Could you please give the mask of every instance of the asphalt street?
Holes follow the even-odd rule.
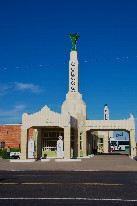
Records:
[[[117,172],[85,171],[80,172],[48,171],[0,171],[0,205],[50,205],[114,205],[137,205],[137,172]]]

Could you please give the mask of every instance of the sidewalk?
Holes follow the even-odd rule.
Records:
[[[91,158],[83,159],[81,159],[81,162],[55,162],[55,160],[51,160],[48,162],[41,162],[40,160],[35,162],[23,163],[20,162],[16,163],[11,162],[8,160],[0,159],[0,171],[6,170],[7,171],[15,170],[28,171],[30,170],[35,171],[33,170],[42,171],[76,171],[81,170],[104,171],[137,171],[137,161],[129,158],[127,155],[115,155],[117,154],[111,155],[106,155],[108,154],[104,155],[97,155]]]

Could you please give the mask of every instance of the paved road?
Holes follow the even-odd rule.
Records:
[[[0,205],[34,205],[97,205],[137,205],[137,172],[90,172],[92,171],[84,172],[77,172],[47,171],[49,172],[41,171],[10,172],[6,171],[6,172],[0,171]]]

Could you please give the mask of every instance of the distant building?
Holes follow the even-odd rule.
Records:
[[[5,148],[8,148],[8,146],[12,148],[20,148],[21,146],[21,126],[23,125],[19,124],[10,124],[6,125],[0,125],[0,144],[3,140],[5,143]]]

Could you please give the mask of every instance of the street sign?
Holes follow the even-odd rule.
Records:
[[[5,148],[5,142],[3,140],[1,143],[1,148]]]
[[[20,156],[20,152],[10,152],[10,156]]]

